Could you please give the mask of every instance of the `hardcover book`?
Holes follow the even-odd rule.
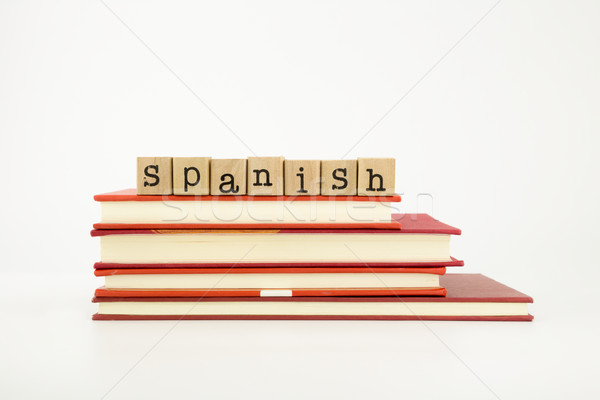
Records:
[[[389,296],[404,295],[409,296],[420,295],[441,296],[445,295],[445,289],[440,286],[439,276],[445,274],[445,268],[292,268],[241,268],[236,267],[225,269],[212,268],[152,269],[96,269],[95,276],[105,277],[105,286],[96,291],[96,297],[191,297],[195,296],[216,297],[258,296],[262,297],[301,296]]]
[[[392,218],[393,204],[401,201],[400,195],[380,196],[213,196],[137,195],[134,188],[105,194],[97,195],[93,198],[101,204],[101,222],[94,225],[94,229],[145,229],[160,228],[167,229],[190,228],[196,229],[227,228],[237,229],[246,227],[253,228],[358,228],[383,229],[400,229],[400,223]]]
[[[439,263],[443,265],[455,261],[450,255],[450,236],[461,234],[460,230],[440,222],[425,214],[396,214],[392,217],[403,224],[402,230],[392,229],[243,229],[166,230],[162,229],[130,230],[93,230],[92,235],[101,238],[101,259],[102,263],[137,264],[264,263],[407,263]]]
[[[448,274],[441,277],[440,281],[447,291],[446,297],[409,297],[405,296],[371,297],[214,297],[197,296],[183,298],[179,297],[94,297],[93,301],[99,305],[99,312],[92,317],[97,320],[169,320],[191,319],[234,320],[238,319],[309,320],[470,320],[493,321],[529,321],[533,319],[528,310],[528,304],[533,302],[532,298],[489,278],[479,274]]]

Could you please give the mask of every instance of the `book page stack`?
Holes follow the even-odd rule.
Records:
[[[529,297],[480,274],[446,274],[446,269],[463,266],[463,262],[451,257],[449,240],[462,232],[425,214],[393,214],[391,204],[399,202],[401,196],[219,196],[137,195],[133,189],[94,196],[102,208],[102,221],[95,225],[91,235],[100,239],[101,261],[94,265],[96,276],[104,278],[105,285],[96,290],[93,300],[100,307],[93,320],[229,319],[299,319],[442,320],[500,320],[527,321],[533,318],[528,312]]]

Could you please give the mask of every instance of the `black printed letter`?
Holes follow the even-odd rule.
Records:
[[[200,174],[198,169],[194,167],[185,167],[184,170],[184,191],[187,192],[188,190],[188,185],[191,186],[195,186],[199,183],[200,179]],[[188,180],[188,171],[192,171],[196,173],[196,179],[193,183]]]
[[[383,187],[383,179],[381,175],[379,174],[373,174],[373,169],[366,169],[369,173],[369,187],[365,189],[367,190],[365,191],[383,191],[387,190]],[[373,186],[373,182],[375,178],[379,178],[379,188],[374,190]]]
[[[270,174],[268,170],[264,169],[256,169],[252,171],[256,174],[256,182],[253,183],[253,186],[272,186],[272,184],[270,181]],[[263,173],[266,175],[266,181],[264,184],[260,183],[260,174]]]
[[[221,181],[224,182],[220,184],[219,189],[222,193],[238,193],[239,191],[239,185],[234,185],[234,176],[231,174],[223,174],[221,177]],[[225,188],[228,184],[229,185],[229,189],[225,189]],[[228,179],[229,177],[229,181],[225,181],[227,177]]]
[[[155,182],[149,183],[145,177],[144,179],[144,187],[149,186],[151,187],[156,186],[159,184],[159,176],[157,175],[159,171],[158,165],[149,165],[145,167],[144,172],[145,176],[149,178],[153,178]],[[149,172],[149,169],[153,169],[155,173],[153,174]]]
[[[333,178],[335,179],[343,182],[342,186],[332,185],[332,190],[340,189],[344,189],[348,186],[348,181],[345,177],[347,173],[347,169],[345,168],[336,168],[332,173]],[[342,172],[344,176],[340,177],[339,177],[336,172]]]
[[[296,176],[300,177],[300,189],[296,191],[299,193],[307,193],[308,191],[304,189],[304,174],[302,173],[304,170],[303,166],[299,168],[300,173],[296,174]]]

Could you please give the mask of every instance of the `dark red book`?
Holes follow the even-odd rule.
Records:
[[[180,320],[185,319],[198,320],[458,320],[481,321],[530,321],[534,318],[528,313],[528,304],[533,302],[532,298],[518,291],[480,274],[449,274],[441,277],[441,282],[447,291],[446,297],[295,297],[221,297],[213,298],[200,296],[183,298],[177,297],[148,297],[144,298],[130,297],[95,297],[92,301],[99,304],[99,312],[92,317],[96,320]]]
[[[436,220],[427,214],[394,214],[394,219],[403,225],[403,229],[301,229],[178,229],[92,230],[92,236],[101,237],[102,262],[96,268],[119,268],[118,264],[129,265],[134,264],[147,267],[156,264],[178,267],[183,265],[205,267],[213,265],[262,266],[270,267],[296,265],[320,267],[343,265],[347,266],[394,267],[419,266],[450,266],[463,264],[449,255],[450,236],[461,234],[460,230]]]

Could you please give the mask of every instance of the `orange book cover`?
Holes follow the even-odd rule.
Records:
[[[136,195],[136,189],[131,188],[97,195],[94,196],[94,200],[99,202],[108,201],[114,202],[115,201],[283,201],[287,200],[300,201],[356,201],[369,202],[373,201],[380,202],[401,202],[401,196],[397,194],[386,196],[323,196],[319,195],[315,196],[263,196],[241,195],[237,196],[225,195],[184,196],[180,195]]]
[[[210,288],[192,289],[109,289],[103,287],[96,289],[95,297],[188,297],[192,296],[211,297],[265,297],[282,290],[286,291],[287,295],[294,297],[303,296],[444,296],[446,292],[442,287],[414,288],[289,288],[267,289],[256,288],[240,289],[214,289]],[[116,269],[96,269],[94,273],[98,276],[130,275],[183,274],[295,274],[351,273],[356,274],[417,273],[443,275],[446,271],[445,267],[437,268],[370,268],[364,267],[328,268],[192,268]]]
[[[95,290],[95,298],[146,298],[150,297],[157,298],[170,298],[179,297],[183,298],[196,297],[264,297],[281,296],[281,292],[285,292],[285,296],[294,297],[351,296],[445,296],[447,290],[443,287],[425,288],[295,288],[289,289],[285,288],[277,289],[107,289],[103,286]]]

